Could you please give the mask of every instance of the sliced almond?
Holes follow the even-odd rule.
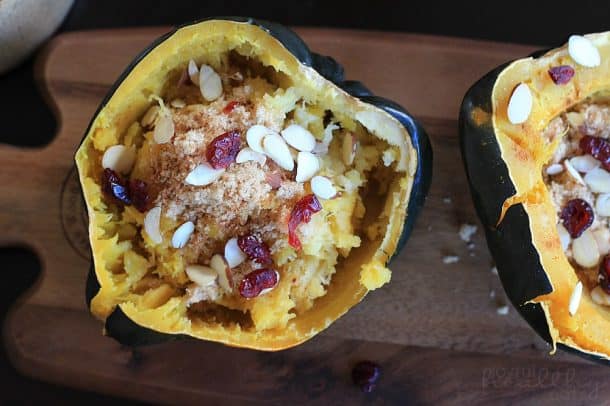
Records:
[[[579,265],[585,268],[590,268],[596,266],[600,259],[600,253],[595,238],[590,230],[585,230],[580,237],[573,240],[572,245],[572,252],[575,262]]]
[[[572,165],[568,159],[565,159],[563,163],[567,171],[574,180],[579,183],[585,185],[585,182],[580,174]]]
[[[172,138],[174,134],[175,128],[173,120],[170,113],[166,111],[161,111],[155,126],[153,135],[154,141],[158,144],[163,144],[169,142]]]
[[[549,165],[546,169],[546,173],[551,176],[556,175],[564,171],[564,166],[560,164],[557,163]]]
[[[212,183],[216,180],[224,173],[225,169],[215,169],[211,167],[208,163],[203,163],[196,166],[187,176],[185,180],[186,183],[191,185],[198,186],[205,186]]]
[[[171,106],[178,109],[183,108],[186,106],[186,102],[182,99],[178,98],[174,99],[170,102],[170,104]]]
[[[192,83],[197,86],[199,85],[199,69],[196,64],[194,60],[190,59],[188,64],[188,68],[187,69],[188,75]]]
[[[604,256],[610,252],[610,232],[607,228],[603,227],[597,229],[592,232],[597,244],[600,255]]]
[[[247,146],[246,148],[240,150],[236,157],[236,163],[240,164],[245,162],[252,161],[257,162],[263,166],[266,161],[266,157],[264,154],[257,152]]]
[[[609,306],[610,306],[610,295],[608,295],[599,285],[590,291],[591,298],[594,302],[600,305]]]
[[[220,76],[209,66],[204,64],[200,67],[199,72],[199,85],[201,93],[203,97],[206,101],[213,101],[222,95],[223,90]]]
[[[571,237],[569,233],[565,227],[564,228],[563,224],[559,223],[558,225],[557,223],[557,229],[560,240],[560,242],[564,251],[566,251],[568,248],[571,242]]]
[[[147,128],[152,128],[158,116],[160,109],[159,105],[152,105],[147,111],[144,115],[141,120],[141,123],[142,127]]]
[[[605,170],[601,168],[595,168],[587,173],[584,178],[584,181],[591,190],[596,193],[610,193],[610,173]]]
[[[254,125],[247,130],[246,135],[246,139],[249,147],[256,152],[260,153],[264,153],[262,142],[264,137],[269,134],[273,134],[274,132],[266,127],[262,125]]]
[[[340,128],[337,124],[333,123],[329,123],[329,124],[324,130],[324,136],[321,142],[317,142],[312,152],[317,155],[322,156],[326,155],[328,152],[328,148],[332,140],[333,135],[333,131]]]
[[[136,156],[136,152],[135,148],[122,145],[115,145],[108,148],[104,153],[102,160],[102,167],[111,169],[122,174],[126,174],[130,172],[135,161]]]
[[[610,193],[602,193],[597,196],[595,204],[595,208],[598,215],[605,216],[607,217],[610,216]]]
[[[147,212],[144,218],[144,229],[147,234],[151,240],[156,244],[160,244],[162,241],[162,236],[160,232],[161,207],[158,206],[153,208]]]
[[[600,53],[593,43],[588,38],[578,35],[573,35],[569,37],[568,46],[568,52],[571,58],[577,63],[586,67],[595,67],[600,65],[601,61]]]
[[[528,118],[532,109],[533,101],[532,95],[528,85],[524,83],[520,83],[513,91],[509,101],[507,112],[509,121],[513,124],[520,124],[526,121]]]
[[[291,171],[294,169],[294,160],[293,160],[288,146],[282,137],[276,134],[268,134],[263,139],[262,143],[265,154],[281,167],[286,170]]]
[[[584,155],[580,156],[574,157],[569,160],[571,164],[578,172],[582,173],[586,173],[600,166],[600,162],[594,158],[590,155]]]
[[[584,122],[585,118],[583,113],[575,112],[569,112],[567,113],[566,114],[566,118],[569,123],[572,127],[576,129],[585,123]]]
[[[274,289],[276,288],[279,283],[280,279],[280,274],[275,269],[274,271],[276,274],[276,283],[273,287],[262,289],[259,294],[259,297],[268,293]]]
[[[300,151],[311,152],[314,148],[316,144],[315,138],[308,130],[301,126],[297,124],[292,124],[282,130],[281,133],[282,136],[287,143],[294,148]]]
[[[312,178],[320,169],[320,164],[319,160],[315,155],[310,152],[299,152],[297,158],[297,171],[295,180],[298,182],[305,182]]]
[[[243,252],[239,246],[236,238],[232,238],[227,241],[224,250],[224,256],[226,260],[229,267],[234,268],[238,266],[242,263],[247,259],[247,255]]]
[[[218,276],[218,279],[220,287],[227,292],[232,292],[233,285],[232,278],[232,272],[227,262],[223,256],[219,254],[215,254],[211,259],[210,266],[215,272]]]
[[[355,135],[352,133],[347,133],[343,139],[342,148],[342,159],[344,164],[348,166],[352,165],[354,160],[358,144]]]
[[[571,316],[575,315],[579,307],[582,295],[583,287],[582,283],[580,280],[576,285],[570,297],[569,306],[568,310]]]
[[[186,245],[195,228],[194,222],[189,221],[184,223],[179,227],[175,231],[172,238],[172,246],[177,249],[182,248]]]
[[[187,275],[189,279],[198,285],[204,287],[214,284],[216,280],[217,276],[216,272],[211,268],[206,266],[200,265],[187,265],[185,270]]]
[[[316,176],[311,179],[311,188],[313,193],[317,196],[323,199],[332,199],[337,195],[337,191],[330,179],[322,176]]]

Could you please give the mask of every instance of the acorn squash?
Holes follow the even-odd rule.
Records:
[[[600,304],[593,291],[603,256],[598,253],[584,261],[575,254],[591,248],[579,240],[578,247],[574,244],[581,234],[566,235],[567,200],[580,196],[595,207],[594,196],[586,172],[605,165],[601,154],[592,152],[597,157],[587,156],[581,140],[591,135],[587,126],[573,120],[586,108],[599,102],[607,105],[606,91],[610,89],[610,33],[602,33],[583,36],[572,36],[567,44],[549,51],[542,51],[496,68],[473,85],[465,96],[461,108],[459,123],[462,153],[476,210],[485,228],[487,241],[505,290],[515,307],[540,335],[552,345],[552,352],[558,346],[586,357],[606,361],[610,356],[610,336],[606,331],[606,324],[610,319],[610,308]],[[607,227],[606,218],[596,211],[596,224],[582,218],[584,228]],[[608,238],[603,237],[599,244],[608,244]],[[600,168],[595,176],[606,176]],[[602,139],[607,136],[600,131],[597,135]],[[577,155],[577,169],[572,165]]]
[[[422,127],[403,109],[391,101],[375,96],[362,83],[344,80],[342,67],[331,58],[312,53],[298,36],[281,25],[245,18],[215,18],[185,25],[158,39],[137,57],[118,79],[94,116],[75,158],[89,217],[89,235],[94,260],[85,292],[91,312],[105,323],[105,332],[125,345],[144,345],[187,336],[241,347],[273,351],[294,346],[314,336],[363,299],[367,293],[391,280],[387,263],[405,244],[427,192],[431,176],[431,148]]]

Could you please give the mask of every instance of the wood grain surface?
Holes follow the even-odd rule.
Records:
[[[125,348],[101,334],[102,325],[89,315],[84,302],[85,278],[90,265],[86,231],[86,218],[71,158],[99,102],[128,62],[167,27],[70,33],[55,37],[38,61],[37,77],[60,123],[57,137],[46,147],[33,150],[0,145],[0,245],[17,244],[28,246],[39,256],[43,268],[39,282],[14,307],[4,327],[4,339],[14,365],[26,375],[71,386],[143,400],[173,403],[221,403],[240,404],[244,402],[357,404],[373,400],[382,403],[451,404],[457,402],[511,404],[590,404],[610,402],[608,369],[562,352],[550,357],[549,348],[511,308],[508,315],[499,315],[496,309],[506,303],[480,229],[473,238],[474,247],[469,249],[456,233],[461,223],[477,223],[459,153],[457,130],[458,109],[463,95],[474,81],[495,66],[534,51],[532,47],[404,34],[322,29],[297,29],[313,51],[334,56],[345,68],[347,78],[361,80],[376,93],[399,102],[421,121],[430,135],[434,151],[434,177],[429,197],[409,243],[392,265],[392,283],[375,292],[319,336],[296,348],[273,354],[229,348],[216,344],[189,340],[134,350]],[[350,367],[359,359],[378,360],[385,370],[378,390],[370,395],[361,394],[349,381]],[[445,255],[460,256],[456,264],[442,264]]]

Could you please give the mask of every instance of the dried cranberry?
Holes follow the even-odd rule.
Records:
[[[599,278],[598,278],[600,286],[606,293],[610,294],[610,255],[606,255],[603,259],[600,265],[599,272]]]
[[[268,246],[263,242],[259,236],[251,234],[247,234],[249,235],[240,236],[237,241],[239,247],[249,258],[262,265],[268,265],[272,263],[271,253]]]
[[[370,361],[361,361],[355,365],[352,371],[352,377],[354,384],[360,387],[364,393],[369,393],[375,388],[376,384],[380,377],[381,373],[381,367],[378,365]]]
[[[571,66],[567,65],[558,66],[552,67],[547,71],[549,75],[555,84],[562,85],[568,83],[574,75],[575,71]]]
[[[150,207],[151,199],[148,191],[148,187],[147,183],[139,179],[131,180],[129,187],[130,187],[130,193],[133,206],[139,211],[143,212],[147,211]]]
[[[131,199],[129,190],[127,180],[122,178],[114,171],[112,169],[106,168],[102,175],[102,191],[105,196],[116,203],[127,205],[131,204]]]
[[[569,201],[559,214],[564,226],[572,238],[577,238],[593,223],[594,215],[592,208],[585,200],[579,199],[574,199]]]
[[[310,220],[312,215],[322,209],[321,205],[315,195],[311,194],[304,197],[297,202],[290,215],[288,224],[289,244],[297,250],[301,250],[301,244],[296,232],[297,227],[302,223],[308,223]]]
[[[222,134],[214,139],[208,146],[206,153],[207,160],[214,169],[220,169],[227,168],[230,164],[234,162],[236,157],[239,152],[241,145],[241,139],[240,134],[236,129]]]
[[[234,108],[240,104],[240,102],[236,101],[230,101],[223,109],[223,113],[226,114],[230,114],[234,109]]]
[[[610,170],[610,142],[603,138],[586,135],[581,138],[579,144],[580,148],[586,153],[589,154],[602,163],[602,165],[606,170]]]
[[[257,269],[249,273],[241,280],[239,287],[240,296],[250,299],[259,296],[263,290],[272,288],[276,286],[278,282],[278,274],[274,269]]]

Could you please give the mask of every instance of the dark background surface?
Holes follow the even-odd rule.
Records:
[[[246,15],[280,22],[290,26],[310,26],[411,32],[550,46],[561,44],[570,34],[602,31],[610,29],[610,4],[604,1],[552,2],[521,2],[477,1],[444,3],[431,1],[366,1],[338,2],[313,0],[303,1],[260,1],[250,2],[230,0],[212,2],[194,1],[77,0],[58,32],[104,28],[161,25],[174,25],[209,16],[220,15]],[[52,140],[56,128],[53,116],[42,100],[33,77],[33,57],[15,70],[0,77],[0,94],[2,98],[0,142],[31,147],[43,145]],[[44,401],[50,404],[120,404],[121,400],[39,382],[20,376],[8,362],[4,348],[0,352],[0,404],[39,404]],[[0,248],[3,280],[0,286],[0,318],[2,322],[11,304],[35,281],[39,272],[39,261],[28,250],[17,247]]]

